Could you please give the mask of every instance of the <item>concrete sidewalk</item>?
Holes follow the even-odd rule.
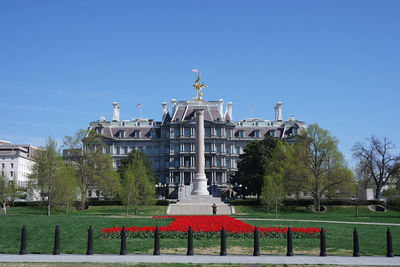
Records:
[[[158,256],[133,254],[124,256],[116,255],[99,254],[90,256],[82,255],[67,254],[54,256],[41,254],[17,255],[4,254],[0,256],[0,262],[29,262],[33,263],[58,262],[70,263],[77,262],[100,263],[192,263],[196,264],[198,263],[255,264],[324,264],[347,265],[358,265],[363,266],[370,265],[393,266],[400,266],[400,257],[395,257],[391,258],[380,256],[365,256],[361,257],[341,256],[329,256],[325,257],[311,256],[294,256],[290,257],[284,256],[253,256],[231,255],[226,256],[204,255],[196,255],[192,256],[180,255],[162,255]]]

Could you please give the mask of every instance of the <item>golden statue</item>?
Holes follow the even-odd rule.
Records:
[[[198,76],[196,81],[195,82],[192,86],[195,87],[195,88],[198,92],[197,100],[200,101],[202,101],[202,89],[208,86],[203,83],[200,83],[200,72],[198,72]]]

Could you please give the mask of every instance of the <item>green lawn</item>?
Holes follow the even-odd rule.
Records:
[[[61,253],[72,253],[81,254],[86,252],[87,236],[87,229],[91,225],[95,233],[94,248],[95,253],[114,254],[119,254],[120,246],[120,240],[99,238],[100,228],[116,226],[143,226],[168,225],[171,221],[163,221],[142,217],[125,217],[124,208],[119,206],[111,206],[109,207],[92,207],[88,210],[71,212],[70,215],[63,215],[63,211],[55,211],[53,216],[47,217],[44,208],[8,208],[8,216],[0,216],[0,225],[2,232],[0,236],[0,253],[11,253],[15,254],[19,252],[21,227],[24,223],[27,227],[28,241],[27,247],[28,253],[52,253],[55,226],[59,224],[61,231]],[[339,255],[352,255],[352,233],[354,226],[359,229],[361,255],[385,255],[386,247],[386,226],[304,222],[278,221],[259,221],[245,220],[251,225],[264,227],[269,226],[297,226],[324,227],[327,231],[327,243],[328,253]],[[357,221],[352,215],[352,208],[337,208],[324,214],[316,214],[306,211],[288,210],[279,216],[283,218],[294,219],[334,220]],[[294,239],[294,254],[319,255],[319,239]],[[261,254],[285,255],[286,239],[270,238],[272,239],[261,239]],[[359,221],[371,221],[400,223],[400,212],[391,212],[375,215],[374,213],[370,214],[365,208],[360,208],[360,214]],[[194,239],[195,254],[219,254],[220,239]],[[253,239],[227,239],[228,254],[252,254]],[[153,247],[153,239],[127,239],[128,253],[138,253],[151,254]],[[186,253],[187,240],[171,239],[161,239],[161,253],[175,253],[182,254]],[[155,207],[139,208],[138,215],[165,215],[165,207]],[[391,226],[395,254],[400,255],[400,226]],[[256,216],[256,212],[264,212],[240,206],[237,211],[247,212],[247,216]],[[263,215],[267,218],[272,218],[274,215]],[[244,216],[239,213],[238,217]]]
[[[400,223],[400,211],[389,210],[382,213],[370,211],[367,206],[360,206],[358,209],[358,217],[355,217],[355,206],[328,206],[326,212],[322,213],[316,213],[312,212],[306,207],[280,207],[278,211],[278,219],[290,219],[313,220],[343,221],[354,222],[368,222],[391,223]],[[272,219],[275,218],[274,210],[271,208],[269,214],[264,206],[235,206],[236,214],[232,217],[261,218],[268,218]]]

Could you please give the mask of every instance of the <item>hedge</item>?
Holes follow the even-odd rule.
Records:
[[[400,200],[389,200],[387,203],[387,207],[390,209],[396,210],[400,211]]]
[[[321,199],[321,205],[330,206],[351,206],[356,205],[356,201],[355,200],[347,199]],[[285,206],[306,206],[315,204],[313,199],[285,199],[282,201]],[[359,205],[379,205],[377,204],[383,205],[384,203],[383,201],[377,200],[358,200],[357,203]]]
[[[119,206],[123,205],[121,200],[96,200],[90,199],[86,201],[86,206]],[[11,206],[18,207],[29,207],[45,205],[40,201],[24,201],[22,202],[17,202],[11,203]],[[154,204],[154,205],[161,206],[167,206],[171,203],[170,202],[169,200],[157,200]],[[73,206],[78,207],[80,206],[80,201],[75,201]]]

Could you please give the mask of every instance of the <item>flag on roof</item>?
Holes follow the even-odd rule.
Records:
[[[141,104],[137,104],[136,107],[141,107]]]
[[[199,72],[198,69],[194,68],[196,69],[192,69],[193,72]]]

